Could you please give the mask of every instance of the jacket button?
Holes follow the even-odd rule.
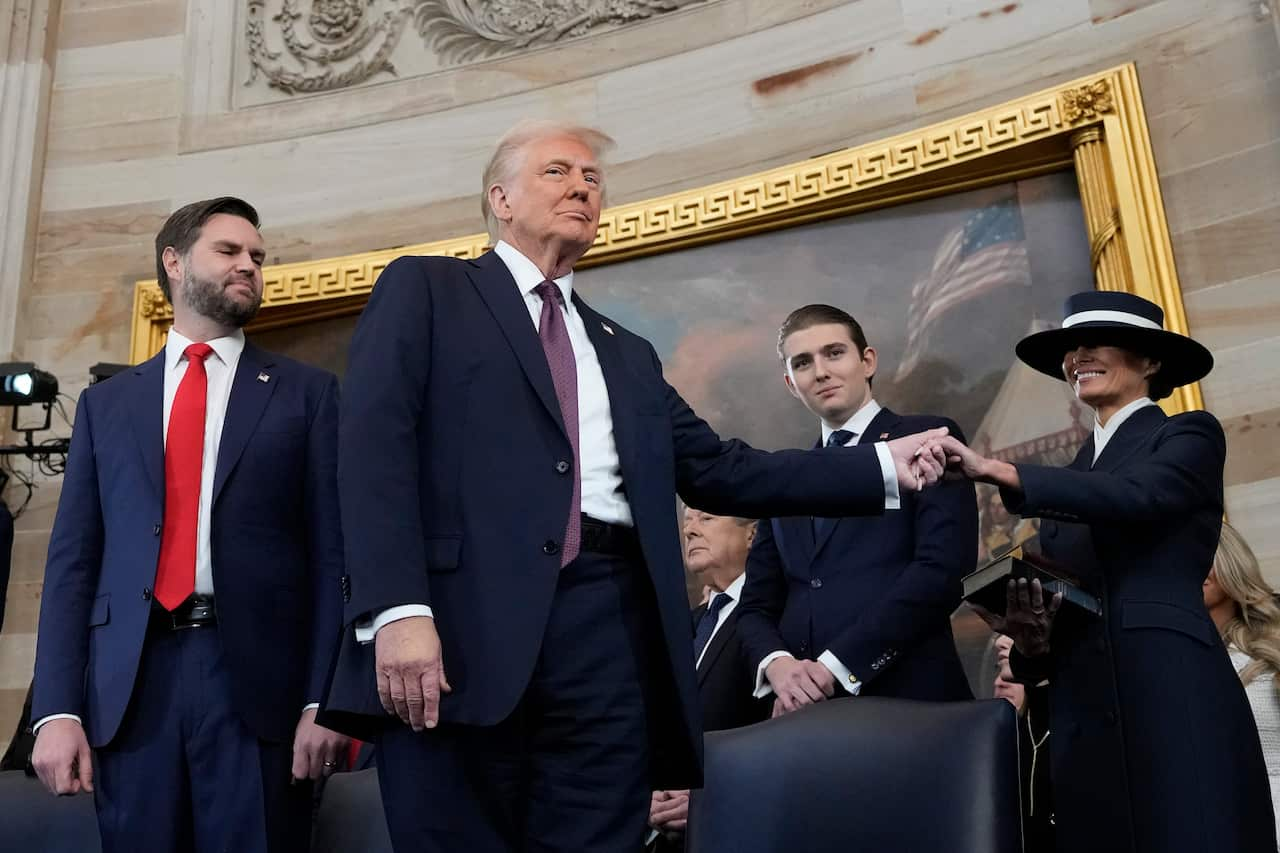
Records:
[[[810,582],[811,588],[816,589],[820,589],[823,585],[823,581],[819,578],[813,578]]]
[[[147,601],[151,600],[152,596],[152,590],[148,587],[143,587],[141,595],[142,600]]]
[[[153,535],[160,536],[162,531],[162,525],[157,523],[153,528]]]
[[[547,555],[554,555],[558,553],[560,549],[558,544],[552,540],[547,540],[542,547],[542,552]]]
[[[807,643],[801,642],[798,647],[801,653],[805,653],[807,650]]]
[[[555,468],[556,472],[563,475],[567,473],[570,469],[570,465],[566,460],[561,460],[556,463]]]

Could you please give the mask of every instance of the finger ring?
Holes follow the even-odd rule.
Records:
[[[331,768],[336,767],[336,762],[330,761],[324,761],[322,766]]]

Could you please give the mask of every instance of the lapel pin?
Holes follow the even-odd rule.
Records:
[[[615,333],[613,329],[609,324],[602,322],[601,325],[604,330],[609,334],[614,335]]]
[[[270,378],[268,374],[264,372],[260,372],[257,377],[258,382],[266,383],[269,382]]]
[[[886,440],[890,437],[888,432],[885,432],[880,435],[880,440]]]

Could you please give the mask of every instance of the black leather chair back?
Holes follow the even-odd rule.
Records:
[[[376,768],[352,772],[335,773],[326,780],[314,828],[312,853],[393,853],[381,799]]]
[[[864,850],[888,853],[1022,853],[1018,741],[1015,712],[1006,700],[936,703],[868,697],[822,702],[786,716],[744,728],[707,734],[705,786],[691,801],[686,853],[820,853]]]
[[[0,850],[20,851],[24,853],[99,853],[101,845],[93,797],[89,794],[61,797],[50,794],[36,778],[27,776],[22,770],[0,772]]]

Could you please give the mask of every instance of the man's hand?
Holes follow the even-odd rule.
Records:
[[[292,777],[299,781],[306,779],[317,781],[345,765],[349,738],[319,725],[315,721],[317,711],[313,708],[304,710],[295,731],[293,751]]]
[[[946,457],[936,441],[947,435],[947,427],[940,427],[885,442],[894,460],[900,489],[904,491],[918,491],[937,482],[941,477],[946,464]]]
[[[416,616],[395,621],[383,626],[375,636],[375,662],[378,694],[386,713],[396,716],[415,731],[436,727],[439,717],[439,701],[442,693],[452,692],[443,667],[440,641],[432,617]]]
[[[834,695],[835,689],[835,678],[821,662],[810,660],[799,660],[789,657],[778,657],[766,667],[765,675],[777,697],[773,716],[778,716],[779,708],[783,714],[792,712],[806,705],[821,701]]]
[[[40,780],[52,794],[68,795],[93,791],[93,772],[90,749],[81,723],[75,720],[63,718],[49,721],[42,726],[37,734],[32,757],[32,763]]]
[[[941,452],[945,459],[946,477],[952,479],[962,477],[974,481],[1017,490],[1021,489],[1020,479],[1016,466],[1002,461],[984,457],[951,436],[945,436],[929,442],[925,451],[935,454]]]
[[[686,790],[675,790],[673,791],[655,791],[652,796],[649,823],[650,827],[663,833],[669,837],[683,833],[687,826],[690,791]]]
[[[1033,579],[1029,584],[1026,578],[1010,579],[1007,585],[1006,611],[1003,616],[992,613],[978,605],[970,604],[971,608],[982,618],[993,631],[1009,636],[1020,653],[1027,657],[1033,657],[1049,653],[1050,648],[1049,640],[1055,615],[1060,607],[1063,599],[1061,592],[1055,594],[1046,604],[1040,579]]]

